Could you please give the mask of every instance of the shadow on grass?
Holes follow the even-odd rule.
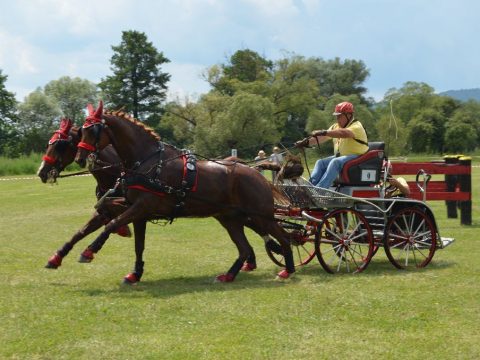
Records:
[[[318,265],[298,268],[294,277],[285,281],[281,281],[275,280],[275,272],[240,273],[234,282],[226,283],[218,283],[214,281],[215,275],[181,276],[153,280],[146,279],[135,285],[128,285],[122,284],[117,288],[101,289],[87,288],[79,290],[74,290],[93,297],[102,296],[111,296],[130,297],[134,294],[141,297],[146,296],[156,298],[169,298],[185,294],[196,293],[239,291],[243,290],[276,288],[301,284],[302,280],[314,281],[319,283],[324,282],[334,281],[335,277],[324,272],[322,268]]]
[[[297,272],[293,278],[286,281],[274,281],[275,272],[267,272],[239,273],[235,281],[230,283],[214,283],[215,275],[179,276],[167,278],[151,279],[147,278],[135,285],[122,285],[112,288],[87,288],[74,290],[91,297],[113,296],[126,297],[137,297],[170,298],[186,294],[197,293],[208,293],[238,291],[253,289],[265,289],[301,285],[303,281],[307,284],[320,284],[344,280],[350,277],[364,277],[369,278],[390,276],[401,277],[408,274],[421,273],[432,273],[439,270],[456,266],[455,262],[442,260],[437,262],[433,261],[424,268],[412,270],[401,270],[396,268],[385,258],[373,259],[363,272],[356,274],[349,273],[333,274],[328,273],[317,263],[313,261],[308,265],[297,268]]]
[[[397,269],[387,258],[377,259],[373,258],[370,263],[367,269],[363,273],[369,276],[386,276],[384,275],[400,276],[404,275],[408,273],[425,272],[433,272],[440,269],[449,268],[454,266],[457,264],[453,261],[447,261],[443,260],[439,261],[435,261],[435,256],[430,263],[424,268],[412,269],[404,270],[406,269]]]

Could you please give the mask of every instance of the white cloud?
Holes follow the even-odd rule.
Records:
[[[299,8],[295,5],[293,0],[245,0],[245,2],[249,4],[255,8],[263,15],[268,19],[281,17],[293,17],[299,14]]]
[[[209,90],[209,85],[202,77],[202,73],[206,70],[206,66],[189,63],[169,63],[162,66],[162,70],[170,74],[171,78],[168,84],[169,89],[168,92],[168,100],[174,100],[178,99],[182,100],[185,98],[195,98]]]
[[[20,0],[15,3],[16,9],[22,16],[21,20],[28,31],[35,33],[37,31],[43,35],[48,34],[72,34],[76,35],[99,34],[108,29],[107,25],[115,20],[122,21],[129,20],[128,16],[129,12],[128,8],[132,2],[127,0],[70,0],[66,1],[62,0]]]
[[[2,45],[0,48],[0,68],[11,74],[32,74],[37,72],[38,70],[34,62],[35,48],[26,43],[22,37],[13,35],[0,31],[0,42]]]
[[[110,74],[111,46],[120,44],[122,30],[136,30],[145,32],[150,42],[172,62],[164,66],[172,76],[169,86],[171,94],[189,95],[206,91],[210,87],[199,75],[208,66],[222,62],[239,49],[249,48],[272,60],[283,56],[282,50],[306,56],[317,56],[329,59],[336,57],[363,60],[372,73],[366,85],[376,96],[389,88],[401,86],[404,81],[424,81],[437,88],[479,87],[477,78],[471,75],[477,73],[478,46],[464,44],[476,44],[475,36],[480,30],[480,23],[474,18],[480,9],[480,2],[471,0],[459,0],[459,4],[446,0],[439,0],[435,7],[427,8],[416,0],[370,0],[363,2],[348,0],[341,2],[321,0],[49,0],[0,0],[2,10],[0,14],[0,68],[7,77],[7,90],[23,94],[62,76],[77,76],[95,82]],[[341,15],[346,10],[356,18],[346,26]]]
[[[302,2],[305,7],[308,14],[316,13],[320,8],[320,0],[302,0]]]

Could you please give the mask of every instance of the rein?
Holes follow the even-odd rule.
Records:
[[[86,170],[80,171],[74,173],[62,175],[59,175],[58,178],[64,178],[74,176],[78,176],[88,174],[96,171],[100,171],[116,167],[122,165],[121,163],[113,163],[115,164],[111,164],[96,168],[94,168],[90,170]],[[100,162],[99,160],[96,160],[99,164]],[[109,163],[103,162],[102,163],[108,164]]]

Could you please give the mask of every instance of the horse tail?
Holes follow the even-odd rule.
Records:
[[[288,206],[290,205],[290,201],[289,200],[279,188],[272,183],[269,183],[272,193],[274,201],[275,204],[284,206]]]

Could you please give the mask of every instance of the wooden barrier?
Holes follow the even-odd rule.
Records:
[[[433,162],[413,162],[409,163],[401,162],[392,162],[392,175],[416,175],[421,169],[430,175],[436,175],[441,174],[445,176],[445,181],[429,181],[427,185],[426,194],[426,200],[445,200],[447,208],[447,217],[452,218],[457,218],[457,207],[460,208],[461,216],[461,224],[466,225],[471,225],[472,221],[471,169],[471,158],[461,155],[455,156],[445,156],[443,162],[439,161]],[[423,195],[417,186],[415,181],[408,182],[411,193],[410,197],[419,200],[423,200]]]

